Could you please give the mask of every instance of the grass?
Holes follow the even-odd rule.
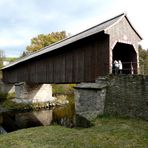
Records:
[[[90,128],[68,128],[56,125],[42,127],[38,127],[20,130],[8,134],[2,135],[0,135],[0,148],[35,148],[75,148],[114,148],[147,148],[148,146],[148,123],[147,121],[132,119],[127,119],[108,117],[99,117],[101,118],[97,118],[94,122],[94,126]]]

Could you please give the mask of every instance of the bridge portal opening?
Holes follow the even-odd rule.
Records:
[[[113,61],[117,60],[118,62],[120,59],[123,65],[123,68],[122,73],[125,74],[137,74],[137,54],[133,46],[133,45],[123,43],[119,43],[119,41],[115,46],[112,52],[113,52]]]

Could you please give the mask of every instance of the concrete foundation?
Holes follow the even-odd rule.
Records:
[[[56,98],[52,97],[52,86],[49,84],[41,84],[37,85],[33,84],[27,84],[23,82],[15,84],[15,89],[16,97],[15,101],[18,103],[28,103],[45,102],[51,102]]]

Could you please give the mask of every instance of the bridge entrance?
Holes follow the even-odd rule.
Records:
[[[119,61],[117,60],[121,60],[121,61],[123,65],[123,69],[122,73],[125,74],[137,74],[137,54],[133,46],[133,45],[123,43],[119,43],[119,41],[115,46],[113,50],[113,61],[115,60]]]

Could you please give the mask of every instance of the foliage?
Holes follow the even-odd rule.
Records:
[[[15,98],[15,93],[0,93],[0,102],[3,101],[10,100],[14,98]]]
[[[3,62],[5,58],[4,51],[2,50],[0,50],[0,68],[4,67],[3,66]]]
[[[38,35],[38,36],[31,39],[31,45],[27,46],[26,50],[30,53],[30,52],[34,52],[39,50],[42,49],[42,48],[54,43],[63,39],[67,37],[67,35],[65,31],[60,31],[62,32],[53,32],[46,35],[42,34]],[[24,55],[28,53],[23,53]]]
[[[113,118],[101,117],[103,118],[99,118],[94,121],[94,126],[90,128],[67,128],[60,126],[45,126],[25,129],[12,132],[8,134],[0,135],[0,147],[3,148],[13,147],[18,148],[24,148],[29,147],[34,148],[39,147],[44,148],[42,147],[55,148],[91,148],[95,147],[110,148],[121,147],[119,148],[141,147],[146,148],[148,144],[148,126],[147,121],[132,119]]]
[[[74,98],[74,94],[68,94],[70,95],[65,95],[67,96],[66,99],[67,99],[69,103],[62,106],[58,106],[53,109],[53,122],[59,124],[59,125],[63,125],[69,127],[73,126],[73,120],[75,113],[75,105]],[[58,100],[58,95],[56,96],[57,98]]]
[[[75,88],[76,84],[52,84],[52,88],[53,94],[70,94],[74,93],[74,86]]]
[[[144,50],[140,45],[139,48],[139,58],[140,66],[140,70],[142,74],[148,75],[148,50]]]
[[[15,57],[6,57],[5,60],[9,62],[13,62],[17,60],[17,58]]]

